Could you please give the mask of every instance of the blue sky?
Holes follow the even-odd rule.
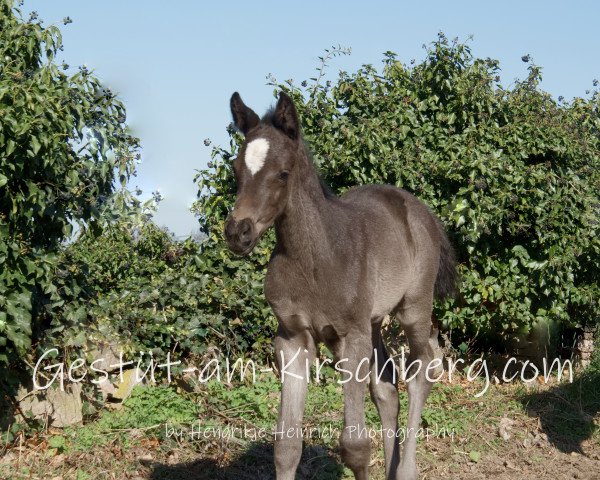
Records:
[[[384,51],[393,50],[404,63],[425,57],[422,44],[432,42],[441,30],[450,38],[474,36],[471,45],[476,56],[500,59],[503,85],[509,86],[516,77],[524,77],[527,69],[520,56],[531,54],[536,64],[543,67],[543,88],[557,97],[584,96],[595,78],[600,77],[598,22],[600,18],[600,3],[591,1],[445,1],[433,0],[417,2],[394,1],[370,3],[353,1],[255,2],[210,2],[139,0],[26,0],[24,9],[37,11],[46,24],[57,23],[61,25],[65,47],[63,59],[72,66],[85,64],[113,90],[117,92],[127,107],[129,124],[142,141],[143,161],[133,182],[147,193],[159,189],[164,198],[155,220],[181,237],[197,230],[197,222],[188,210],[198,192],[193,182],[194,170],[205,166],[211,150],[202,144],[205,137],[223,145],[227,138],[225,128],[230,121],[228,102],[233,91],[239,91],[246,103],[260,114],[273,102],[272,88],[266,85],[266,76],[270,73],[280,80],[291,78],[298,81],[313,76],[318,57],[324,49],[337,44],[352,48],[352,55],[333,60],[329,72],[330,79],[340,70],[353,71],[366,62],[379,66]],[[70,16],[74,22],[62,28],[61,19]]]

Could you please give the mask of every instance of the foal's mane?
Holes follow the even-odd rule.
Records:
[[[274,127],[274,121],[275,106],[271,106],[266,112],[263,116],[261,120],[261,123],[273,125]]]

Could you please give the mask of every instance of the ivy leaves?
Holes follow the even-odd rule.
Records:
[[[407,189],[427,203],[443,220],[459,253],[462,280],[460,300],[437,306],[437,313],[446,328],[493,334],[527,330],[535,323],[546,319],[559,320],[568,327],[598,321],[600,234],[598,224],[600,180],[600,96],[596,90],[588,97],[560,103],[539,88],[541,69],[530,63],[526,78],[505,89],[500,82],[498,61],[473,57],[468,42],[450,41],[443,34],[427,48],[424,61],[403,65],[392,51],[384,54],[382,70],[367,64],[354,73],[341,72],[335,82],[321,84],[322,75],[298,85],[291,81],[279,84],[271,77],[269,83],[292,94],[302,121],[303,131],[326,182],[340,194],[353,185],[368,183],[390,183]],[[224,244],[217,239],[222,228],[222,222],[233,203],[235,192],[230,164],[240,140],[233,135],[228,149],[214,147],[211,167],[199,173],[197,180],[202,190],[194,209],[200,214],[201,225],[215,237],[214,253],[206,250],[204,254],[216,257],[215,268],[220,276],[230,258]],[[271,243],[264,241],[266,252]]]
[[[30,345],[34,319],[46,296],[53,293],[52,274],[59,246],[71,234],[73,224],[78,223],[83,229],[97,225],[106,206],[105,199],[111,196],[117,184],[124,187],[134,168],[134,160],[139,141],[130,135],[124,122],[125,114],[123,105],[85,68],[72,75],[65,74],[53,61],[62,46],[61,34],[57,26],[44,27],[34,14],[25,20],[12,0],[0,0],[0,258],[2,262],[0,273],[0,310],[4,313],[0,323],[0,362],[24,354]]]

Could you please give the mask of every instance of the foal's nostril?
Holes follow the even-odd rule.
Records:
[[[240,223],[239,237],[242,242],[246,243],[251,236],[252,227],[251,227],[250,223],[246,220],[245,220]]]

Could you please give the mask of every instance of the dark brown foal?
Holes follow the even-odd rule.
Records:
[[[392,186],[364,186],[355,188],[338,198],[323,187],[304,144],[294,103],[282,92],[276,107],[261,119],[235,93],[230,100],[235,126],[245,135],[245,141],[233,165],[238,187],[236,203],[225,225],[225,236],[232,251],[241,255],[249,254],[261,236],[271,225],[275,226],[277,243],[271,257],[265,282],[265,295],[280,323],[274,343],[282,379],[281,403],[275,438],[275,461],[278,480],[293,480],[301,456],[302,438],[297,432],[302,425],[307,383],[306,362],[313,363],[317,343],[322,342],[331,350],[340,369],[351,374],[342,376],[345,407],[341,443],[343,459],[359,480],[368,479],[370,441],[365,429],[364,402],[367,385],[380,415],[382,424],[387,479],[417,479],[416,438],[423,407],[432,385],[425,371],[433,358],[438,335],[431,322],[433,297],[450,294],[455,284],[455,265],[451,246],[441,225],[424,204],[408,192]],[[382,319],[390,312],[394,313],[406,333],[410,349],[408,374],[415,376],[408,383],[409,408],[406,439],[402,456],[399,451],[396,371],[386,352],[380,333]]]

